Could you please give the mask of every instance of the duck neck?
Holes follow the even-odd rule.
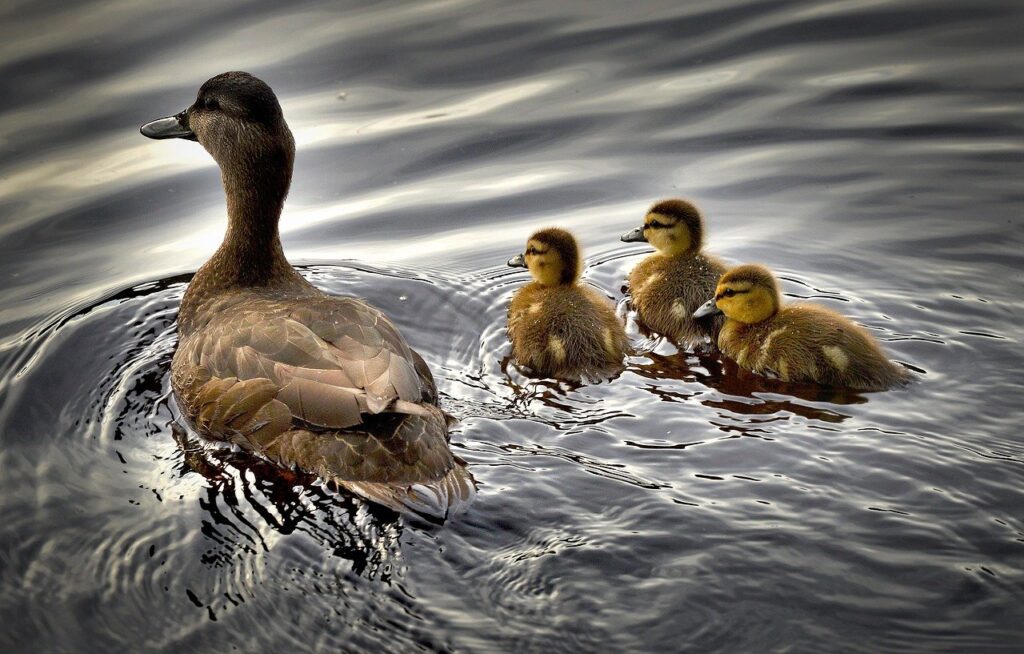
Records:
[[[264,286],[298,275],[285,258],[279,235],[278,223],[291,180],[292,163],[290,152],[282,151],[274,156],[222,165],[222,179],[227,200],[228,226],[224,239],[210,263],[220,285],[229,286]]]

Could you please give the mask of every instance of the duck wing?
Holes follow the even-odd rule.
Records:
[[[423,414],[421,402],[434,396],[433,381],[417,370],[417,358],[390,320],[376,309],[357,299],[324,297],[293,307],[272,299],[258,299],[239,304],[219,314],[199,330],[183,338],[175,357],[175,366],[203,367],[213,378],[266,379],[277,388],[276,398],[288,406],[295,418],[315,427],[341,429],[363,423],[363,415],[387,412]]]
[[[475,494],[475,484],[463,461],[452,455],[447,439],[447,416],[434,405],[437,390],[424,360],[411,350],[391,321],[376,309],[357,299],[325,296],[289,303],[256,297],[217,313],[210,321],[181,340],[172,365],[172,383],[182,409],[204,434],[239,445],[285,466],[302,468],[384,506],[441,518],[469,503]]]
[[[453,454],[448,446],[446,417],[439,409],[431,406],[429,415],[385,414],[373,416],[357,430],[327,434],[298,429],[285,432],[266,448],[270,456],[284,465],[296,465],[363,497],[397,511],[411,511],[430,518],[443,519],[464,509],[476,495],[475,483],[463,460]]]
[[[175,367],[174,382],[184,409],[201,431],[260,455],[284,467],[303,469],[367,499],[398,511],[411,511],[431,519],[442,520],[464,509],[476,495],[475,482],[464,461],[452,453],[448,443],[446,415],[434,405],[424,405],[422,415],[394,413],[371,415],[356,429],[320,431],[296,423],[288,406],[276,397],[278,388],[266,378],[244,380],[213,377],[205,367],[198,366],[187,369]]]

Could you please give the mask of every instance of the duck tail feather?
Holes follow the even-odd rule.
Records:
[[[442,478],[434,481],[419,483],[391,483],[334,479],[337,485],[369,501],[380,504],[400,513],[412,513],[436,523],[442,523],[449,518],[464,511],[474,499],[476,492],[475,481],[463,462],[457,460],[455,464]]]

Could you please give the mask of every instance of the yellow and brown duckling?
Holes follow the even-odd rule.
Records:
[[[643,226],[621,235],[622,242],[648,242],[657,250],[638,264],[630,273],[628,278],[632,305],[637,312],[637,319],[643,328],[663,336],[684,347],[700,346],[708,342],[714,343],[723,321],[720,317],[693,318],[694,311],[713,293],[718,279],[725,270],[724,264],[715,257],[702,252],[704,228],[702,214],[692,203],[679,199],[670,199],[655,203],[646,214]]]
[[[718,283],[714,296],[694,313],[698,317],[723,313],[726,319],[718,338],[719,350],[743,368],[787,381],[816,383],[821,385],[859,390],[882,390],[906,383],[911,377],[906,369],[888,359],[873,338],[862,328],[838,313],[817,305],[805,303],[783,305],[777,281],[771,271],[761,265],[747,264],[728,270]]]
[[[141,134],[154,139],[181,138],[199,142],[218,162],[227,199],[228,229],[220,247],[195,275],[183,297],[178,316],[178,346],[172,361],[171,380],[177,403],[188,420],[204,435],[235,444],[283,466],[300,468],[389,507],[441,518],[470,501],[476,490],[466,466],[449,448],[447,417],[437,406],[436,385],[423,359],[413,351],[388,317],[360,299],[327,295],[303,279],[284,257],[278,231],[279,218],[292,176],[295,143],[271,87],[245,72],[228,72],[204,82],[194,103],[181,113],[145,124]]]
[[[511,301],[508,316],[508,332],[515,360],[539,374],[560,378],[604,377],[621,369],[628,342],[623,326],[615,314],[611,301],[596,290],[579,282],[582,261],[576,239],[567,231],[555,227],[538,231],[529,238],[525,252],[510,259],[508,266],[528,268],[534,280],[516,292]]]

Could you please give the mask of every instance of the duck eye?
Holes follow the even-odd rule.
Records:
[[[207,110],[215,110],[219,109],[219,103],[215,98],[211,97],[206,97],[203,101],[203,107]]]
[[[659,229],[665,226],[661,223],[657,221],[653,221],[645,225],[645,230],[646,228]]]
[[[731,289],[726,289],[722,294],[726,297],[732,297],[736,294],[734,290],[730,288]]]

